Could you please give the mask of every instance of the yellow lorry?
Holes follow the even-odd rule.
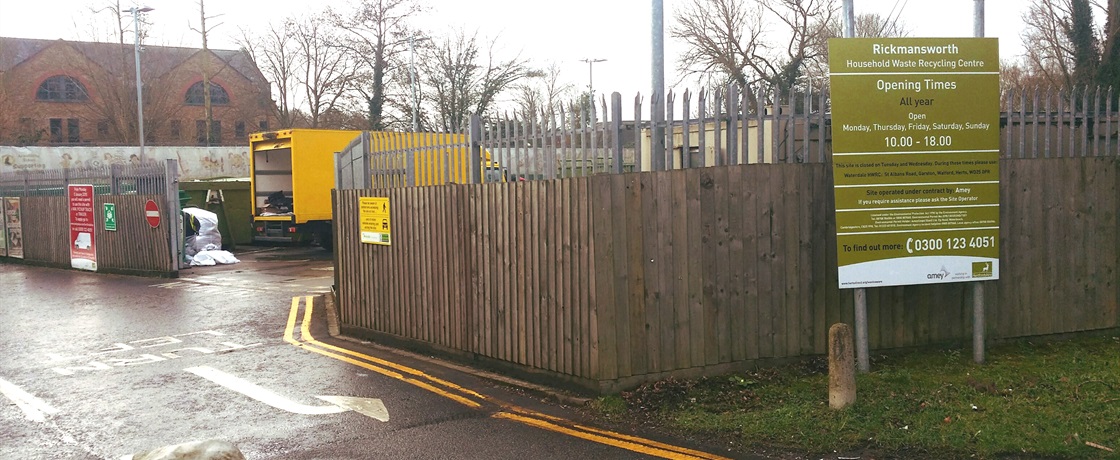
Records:
[[[250,171],[251,193],[253,200],[253,242],[301,243],[316,237],[324,248],[331,247],[331,190],[335,184],[334,155],[362,132],[359,131],[310,129],[290,129],[277,131],[255,133],[250,136]]]
[[[332,214],[331,191],[335,186],[335,152],[367,155],[371,159],[370,170],[359,173],[371,178],[370,187],[390,187],[434,185],[452,182],[464,183],[470,182],[464,135],[309,129],[289,129],[277,131],[255,133],[250,136],[250,176],[253,205],[253,242],[301,243],[314,239],[327,250],[332,246]],[[505,169],[492,161],[486,153],[482,181],[505,181]]]

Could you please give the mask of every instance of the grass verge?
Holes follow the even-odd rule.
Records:
[[[606,420],[648,423],[683,437],[726,443],[748,452],[756,450],[797,452],[814,456],[843,452],[875,452],[877,457],[938,458],[1120,458],[1120,440],[1120,338],[1109,336],[1057,341],[1014,341],[990,348],[986,365],[974,365],[968,350],[917,351],[899,355],[874,357],[871,373],[857,376],[857,404],[845,410],[830,410],[827,401],[827,361],[818,359],[794,366],[692,380],[663,380],[617,396],[599,398],[592,408]]]

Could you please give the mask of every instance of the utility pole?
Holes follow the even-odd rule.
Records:
[[[203,74],[204,110],[205,115],[206,145],[208,147],[212,145],[212,127],[213,119],[211,95],[211,87],[210,76],[208,70],[204,68]],[[200,12],[200,23],[202,42],[202,49],[204,53],[208,52],[207,31],[205,22],[206,20],[204,0],[199,0]]]
[[[665,118],[664,105],[665,98],[664,69],[664,13],[663,0],[652,0],[651,49],[652,47],[651,66],[652,85],[651,118],[650,166],[653,171],[665,170],[665,147],[664,122]],[[638,119],[638,113],[634,117]]]
[[[143,106],[142,83],[140,60],[140,53],[139,14],[152,11],[153,9],[149,7],[138,8],[133,6],[130,10],[134,19],[134,38],[135,74],[137,97],[137,107],[139,144],[140,152],[139,157],[142,165],[146,159],[145,150],[145,140]]]
[[[860,373],[866,373],[870,371],[868,335],[867,305],[865,288],[856,288],[854,292],[855,333],[857,368]],[[842,8],[844,25],[843,29],[845,38],[853,38],[855,34],[854,26],[855,18],[853,0],[844,0]]]
[[[206,146],[212,146],[213,142],[212,136],[213,132],[213,112],[211,96],[211,73],[209,70],[209,60],[203,63],[204,67],[203,72],[203,93],[205,124],[205,132]],[[200,14],[200,29],[196,29],[201,35],[203,52],[208,54],[208,34],[209,30],[206,26],[207,17],[205,11],[204,0],[199,0]]]
[[[985,319],[984,296],[984,287],[982,282],[973,282],[973,341],[974,362],[982,365],[985,361]],[[974,37],[984,37],[984,0],[974,0]]]

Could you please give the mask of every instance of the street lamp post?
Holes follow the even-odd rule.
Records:
[[[594,105],[593,73],[593,64],[606,61],[606,59],[596,58],[587,58],[585,59],[581,59],[581,61],[587,63],[589,67],[589,104]]]
[[[154,8],[146,7],[133,7],[129,10],[134,18],[134,38],[135,74],[137,97],[138,129],[140,153],[139,157],[142,164],[146,162],[145,149],[145,139],[143,113],[143,109],[142,84],[140,62],[139,25],[139,14],[149,12]]]

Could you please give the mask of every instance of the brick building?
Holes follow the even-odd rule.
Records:
[[[0,37],[0,145],[137,145],[134,46],[129,44],[7,38]],[[148,145],[247,145],[248,134],[274,127],[276,110],[270,94],[270,85],[245,51],[195,49],[145,45],[141,53],[141,73],[143,85],[145,139]],[[211,119],[208,140],[205,90],[205,78],[209,75]]]

